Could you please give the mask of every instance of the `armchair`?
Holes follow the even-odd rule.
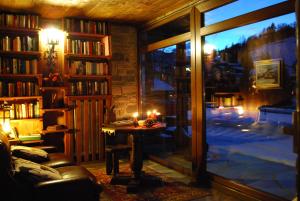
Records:
[[[48,201],[64,201],[68,200],[73,201],[99,201],[99,194],[101,191],[100,185],[92,174],[83,167],[79,166],[68,166],[57,168],[55,169],[60,173],[62,179],[51,180],[38,182],[32,182],[26,178],[26,174],[21,176],[14,173],[13,166],[13,161],[10,154],[10,147],[6,136],[0,133],[0,181],[1,191],[4,192],[1,196],[1,200],[10,201],[41,201],[39,200]]]

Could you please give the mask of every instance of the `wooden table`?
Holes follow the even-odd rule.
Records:
[[[135,193],[138,189],[138,188],[141,183],[141,182],[145,183],[146,177],[142,174],[143,162],[143,136],[146,135],[151,135],[152,133],[156,133],[165,129],[166,128],[166,124],[162,123],[158,123],[153,126],[149,128],[144,126],[140,126],[136,127],[132,126],[122,126],[118,127],[106,126],[102,128],[102,132],[106,134],[112,135],[125,134],[129,134],[130,139],[132,143],[132,149],[130,157],[130,166],[133,173],[132,177],[129,182],[127,188],[127,192],[130,193]]]

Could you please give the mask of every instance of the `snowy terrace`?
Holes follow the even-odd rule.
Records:
[[[247,114],[239,115],[239,108],[206,108],[206,120],[207,142],[209,145],[209,160],[217,159],[220,155],[224,156],[228,156],[231,154],[241,154],[273,162],[281,163],[295,168],[296,156],[293,151],[293,137],[284,133],[282,129],[286,126],[290,128],[292,120],[292,109],[274,108],[261,108],[260,112],[254,115]],[[186,130],[186,135],[190,137],[192,131],[191,126],[188,126]],[[175,131],[176,127],[172,126],[167,128],[168,131]],[[189,119],[191,119],[191,114],[189,111]]]

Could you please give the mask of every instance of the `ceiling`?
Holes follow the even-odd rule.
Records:
[[[24,11],[38,13],[43,17],[51,19],[56,19],[64,17],[76,16],[100,19],[138,24],[141,24],[153,20],[158,17],[165,15],[170,12],[184,7],[186,5],[192,4],[200,0],[0,0],[0,9]]]

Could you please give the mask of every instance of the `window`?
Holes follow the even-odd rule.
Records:
[[[191,115],[190,66],[190,41],[189,41],[156,50],[146,54],[146,59],[142,68],[142,109],[144,114],[149,110],[155,109],[161,113],[162,121],[166,123],[167,127],[165,131],[159,135],[157,140],[155,142],[155,149],[151,148],[151,154],[170,161],[174,164],[175,163],[182,168],[182,166],[189,169],[188,171],[192,171],[191,152]]]
[[[185,15],[187,16],[180,17],[176,19],[157,28],[155,28],[147,32],[147,36],[148,44],[150,44],[159,41],[175,36],[185,33],[190,31],[190,15]]]
[[[292,114],[296,108],[295,88],[296,84],[296,39],[295,35],[296,25],[295,13],[293,13],[207,36],[205,38],[205,47],[210,47],[210,51],[205,51],[204,57],[205,69],[206,130],[207,140],[209,145],[208,158],[208,171],[270,193],[290,200],[296,196],[296,156],[293,152],[293,137],[287,134],[287,130],[293,126]]]
[[[232,3],[218,8],[211,11],[207,12],[204,14],[205,20],[205,26],[206,26],[219,22],[244,14],[260,9],[279,3],[286,1],[287,0],[263,0],[255,1],[243,0],[239,0]]]

